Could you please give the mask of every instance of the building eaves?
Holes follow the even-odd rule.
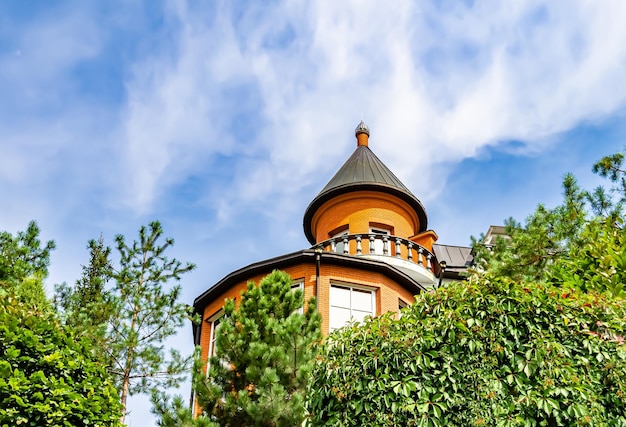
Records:
[[[293,265],[305,263],[316,264],[316,255],[320,255],[320,265],[333,265],[346,266],[384,274],[399,283],[408,290],[417,294],[428,289],[428,287],[416,281],[410,274],[382,261],[356,256],[323,252],[319,253],[312,249],[307,249],[276,257],[248,265],[229,274],[199,296],[194,301],[193,307],[195,312],[202,315],[204,307],[225,291],[236,284],[260,274],[267,274],[276,269],[283,269]],[[193,333],[196,340],[198,325],[193,325]]]

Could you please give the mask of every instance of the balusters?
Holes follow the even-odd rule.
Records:
[[[369,254],[374,255],[381,255],[376,249],[377,240],[382,240],[382,255],[390,256],[410,262],[415,263],[431,272],[433,271],[433,254],[420,245],[407,239],[404,239],[400,237],[380,234],[350,234],[343,236],[332,238],[318,244],[315,248],[324,251],[330,250],[333,253],[348,255],[363,255],[363,240],[369,240]],[[356,240],[354,249],[351,252],[350,245],[351,240]],[[406,255],[403,254],[403,246],[406,247]],[[395,243],[394,249],[390,246]]]

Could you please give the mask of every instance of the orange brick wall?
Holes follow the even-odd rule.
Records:
[[[379,273],[366,271],[355,268],[332,265],[325,265],[322,255],[320,266],[320,287],[318,305],[318,309],[322,316],[322,333],[328,334],[329,295],[331,283],[346,283],[370,287],[376,289],[376,309],[378,315],[390,311],[397,312],[399,298],[409,304],[413,303],[414,295],[391,279]],[[247,281],[252,281],[258,284],[267,273],[255,276],[245,281],[237,283],[205,307],[203,314],[203,321],[201,327],[200,343],[203,360],[207,360],[211,333],[211,324],[206,321],[222,309],[225,299],[234,298],[238,301],[241,293],[246,287]],[[311,264],[302,264],[284,269],[295,281],[303,280],[305,301],[316,295],[316,286],[315,265]]]
[[[312,230],[318,243],[331,237],[330,233],[345,225],[349,224],[349,233],[369,233],[370,224],[385,225],[392,228],[392,234],[405,238],[412,236],[419,230],[419,220],[417,216],[407,203],[394,196],[383,193],[370,191],[358,191],[335,197],[324,204],[317,210],[312,219]]]
[[[428,230],[424,232],[410,238],[413,241],[417,243],[427,249],[428,251],[433,252],[433,244],[438,240],[438,236],[433,230]]]

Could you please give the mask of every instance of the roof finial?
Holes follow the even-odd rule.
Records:
[[[368,126],[361,120],[355,130],[355,135],[357,139],[357,146],[368,146],[368,141],[370,133]]]

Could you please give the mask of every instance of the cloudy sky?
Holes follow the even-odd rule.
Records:
[[[110,244],[117,233],[133,240],[139,227],[157,218],[176,243],[171,255],[199,266],[181,282],[188,303],[230,271],[262,259],[308,247],[302,228],[302,216],[307,205],[355,149],[354,129],[362,117],[371,129],[370,147],[424,204],[440,243],[467,245],[469,238],[510,216],[523,220],[539,202],[558,204],[562,175],[571,170],[588,189],[602,182],[589,171],[595,159],[622,149],[626,141],[626,6],[624,0],[482,1],[210,1],[151,1],[61,2],[9,0],[0,3],[0,230],[22,231],[31,219],[38,220],[44,238],[57,241],[47,285],[75,281],[87,259],[86,242],[101,235]],[[148,425],[150,406],[138,399],[129,419],[132,426]],[[192,351],[190,327],[172,342],[184,351]]]

